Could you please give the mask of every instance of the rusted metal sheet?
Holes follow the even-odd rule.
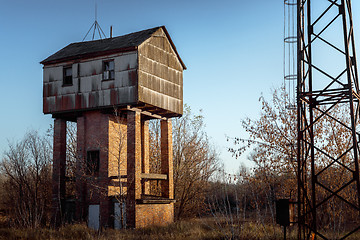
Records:
[[[48,68],[50,67],[44,67],[43,75],[43,79],[44,83],[47,82],[51,82],[59,80],[62,80],[63,74],[63,66],[56,66],[58,67],[54,67]]]
[[[132,69],[137,69],[137,54],[136,52],[132,52],[130,53],[124,54],[114,59],[115,65],[115,71],[118,72],[124,71]]]
[[[99,102],[100,98],[99,93],[98,91],[94,92],[90,92],[89,95],[89,106],[87,107],[93,108],[101,106],[99,104]]]
[[[111,89],[110,92],[110,105],[112,106],[116,106],[118,104],[117,97],[117,93],[116,89]]]
[[[129,74],[127,73],[131,70],[127,71],[115,72],[115,80],[114,85],[115,83],[115,88],[118,88],[131,86],[131,82],[129,78]],[[132,71],[134,71],[133,69]]]
[[[98,60],[88,61],[80,63],[80,75],[83,77],[91,76],[99,74],[103,73],[102,72],[102,60],[100,59],[96,59]]]
[[[44,101],[43,105],[44,113],[57,113],[90,109],[107,107],[111,108],[117,105],[124,105],[129,104],[135,106],[140,103],[162,109],[177,114],[182,114],[182,99],[183,95],[182,78],[182,73],[184,66],[167,35],[161,27],[150,38],[139,45],[136,51],[112,54],[107,56],[97,56],[92,59],[87,58],[81,59],[76,59],[76,62],[58,62],[44,67],[43,80],[43,91]],[[114,61],[114,79],[103,79],[104,61]],[[63,85],[63,72],[65,66],[72,66],[72,84]]]
[[[90,107],[89,101],[89,97],[90,93],[88,92],[84,93],[82,93],[81,108],[81,109],[85,109]]]
[[[81,109],[82,107],[81,108],[82,104],[82,95],[80,94],[76,94],[75,97],[75,109]]]
[[[110,92],[111,94],[110,89],[105,89],[107,90],[104,90],[100,92],[102,96],[103,100],[101,101],[103,101],[103,105],[106,106],[110,106],[111,104],[110,97],[110,95],[111,97]]]
[[[129,86],[131,87],[118,88],[117,90],[118,98],[118,102],[119,104],[126,103],[133,103],[137,102],[137,94],[136,90],[137,90],[136,86]]]
[[[110,80],[108,81],[101,81],[101,90],[104,90],[111,89],[115,88],[115,81]]]

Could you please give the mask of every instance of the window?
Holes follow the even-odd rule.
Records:
[[[100,161],[99,150],[94,150],[96,151],[88,151],[87,154],[87,173],[90,174],[98,174],[99,170],[99,165]]]
[[[63,68],[63,86],[68,86],[73,84],[72,75],[72,66],[67,66]]]
[[[103,64],[103,80],[109,80],[114,79],[115,75],[114,66],[114,61],[112,60],[110,61],[105,61]]]

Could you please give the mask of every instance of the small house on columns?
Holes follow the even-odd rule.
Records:
[[[87,221],[89,226],[97,229],[101,227],[143,227],[155,224],[166,224],[173,221],[174,204],[172,134],[171,118],[181,116],[183,109],[183,72],[186,68],[179,55],[165,27],[161,26],[117,37],[85,42],[72,43],[42,61],[43,67],[43,114],[51,114],[54,119],[53,184],[53,220],[56,225],[64,221],[65,217],[71,215],[76,221]],[[149,160],[149,119],[161,119],[161,163],[160,172],[151,172]],[[66,129],[68,120],[77,124],[77,149],[75,178],[68,178],[66,160]],[[157,181],[160,186],[160,193],[153,195],[150,191],[150,181]],[[67,193],[70,180],[75,188],[75,197],[70,201]]]

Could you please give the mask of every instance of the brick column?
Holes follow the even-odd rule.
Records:
[[[127,190],[126,213],[126,222],[128,228],[135,228],[136,206],[135,200],[141,198],[141,180],[140,176],[141,170],[141,116],[139,112],[128,111],[127,116]]]
[[[53,155],[53,178],[52,201],[52,206],[53,210],[52,221],[55,226],[59,226],[62,222],[62,216],[64,212],[65,204],[66,185],[65,181],[66,159],[66,120],[60,119],[54,119],[54,132]]]
[[[142,121],[141,129],[142,141],[142,169],[142,173],[149,173],[149,127],[149,122],[148,120],[146,121]],[[150,182],[148,181],[142,183],[142,193],[146,195],[150,194]]]
[[[76,174],[76,218],[78,221],[82,221],[86,220],[87,211],[86,206],[86,184],[85,177],[86,155],[86,151],[85,146],[86,146],[85,123],[85,117],[82,116],[77,118],[77,151]]]
[[[98,139],[100,147],[100,152],[99,175],[100,199],[100,226],[105,228],[113,225],[110,220],[111,219],[111,212],[112,204],[108,195],[108,187],[110,183],[108,174],[109,170],[109,129],[110,125],[109,121],[110,121],[109,115],[101,114],[100,117],[100,124],[99,128],[100,134],[100,139]]]
[[[167,119],[169,120],[161,120],[161,173],[163,174],[167,174],[168,176],[168,180],[165,180],[161,181],[161,193],[162,197],[167,197],[165,198],[173,199],[174,197],[173,178],[173,159],[172,136],[172,124],[171,119]]]

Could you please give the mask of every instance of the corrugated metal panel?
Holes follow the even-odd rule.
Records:
[[[131,83],[129,77],[128,71],[123,71],[121,72],[115,72],[115,79],[114,83],[116,88],[127,87],[127,86],[131,86]]]
[[[78,89],[77,86],[77,79],[75,78],[73,78],[73,85],[69,86],[63,86],[63,82],[61,81],[56,81],[56,88],[58,93],[56,94],[65,95],[75,93],[76,93]]]
[[[108,90],[104,90],[100,92],[102,95],[103,100],[103,104],[101,104],[105,106],[109,106],[111,105],[110,96],[111,96],[110,93],[111,95],[110,89],[106,89]]]
[[[97,75],[94,75],[90,77],[91,81],[91,90],[92,92],[96,91],[100,91],[101,90],[101,86],[102,76],[101,74]]]
[[[141,102],[176,113],[182,114],[182,99],[183,95],[182,84],[182,76],[183,66],[173,49],[161,27],[153,36],[142,44],[138,49],[139,53],[135,52],[125,53],[103,57],[92,60],[87,59],[83,62],[72,64],[73,81],[72,86],[63,86],[63,67],[69,64],[69,62],[56,65],[44,68],[44,82],[43,86],[44,102],[44,113],[58,113],[67,111],[91,109],[101,107],[107,107],[111,108],[115,105],[134,104]],[[115,79],[103,80],[103,61],[113,59],[115,63]]]
[[[115,65],[115,71],[118,72],[125,71],[131,69],[136,69],[137,67],[137,53],[135,52],[130,53],[132,54],[124,54],[114,59]]]
[[[81,105],[82,109],[85,109],[90,107],[89,100],[90,93],[88,92],[84,93],[82,95],[82,103]]]
[[[44,83],[51,82],[59,80],[62,80],[63,76],[63,66],[57,66],[59,67],[54,67],[48,68],[50,67],[45,67],[43,71],[43,81]]]
[[[115,88],[115,82],[114,80],[111,80],[107,81],[101,81],[101,90],[104,90],[111,89]]]
[[[131,87],[126,87],[117,89],[118,99],[119,103],[132,103],[137,102],[136,95],[137,97],[137,91],[136,93],[137,88],[134,86],[129,86]]]
[[[89,77],[81,77],[80,92],[83,93],[87,93],[92,91],[92,83],[91,76]]]
[[[103,60],[94,60],[92,61],[88,61],[80,63],[80,75],[83,77],[91,76],[99,74],[103,73],[102,72],[102,64]]]

